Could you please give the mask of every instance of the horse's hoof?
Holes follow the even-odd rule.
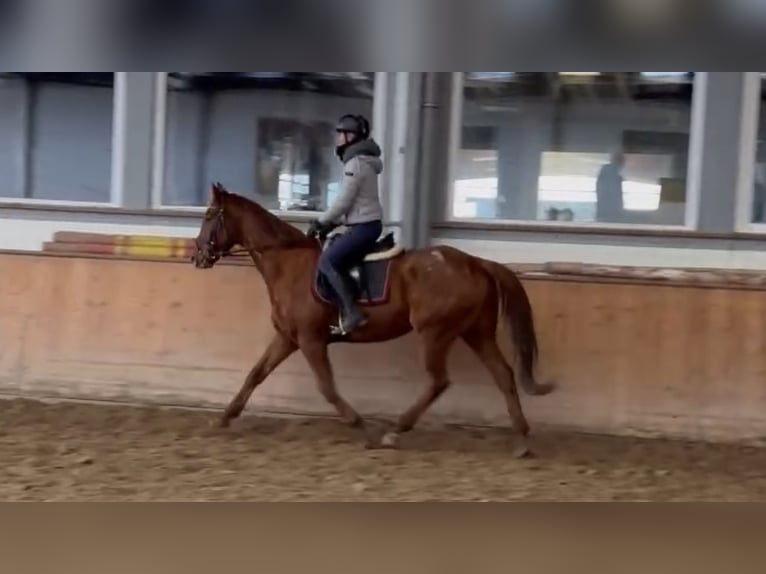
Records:
[[[395,432],[389,432],[384,435],[381,439],[380,444],[381,448],[388,449],[396,449],[398,446],[399,434]]]
[[[349,428],[359,430],[363,430],[365,427],[365,423],[364,418],[359,417],[352,419],[348,419],[344,421],[348,426]]]
[[[514,459],[520,460],[534,458],[534,454],[528,445],[525,442],[520,444],[515,445],[512,450],[512,455]]]
[[[223,429],[228,429],[231,425],[231,420],[228,416],[224,416],[219,420],[218,424],[218,428]]]
[[[552,394],[556,389],[556,384],[553,382],[544,383],[536,384],[533,388],[532,396],[543,397]]]

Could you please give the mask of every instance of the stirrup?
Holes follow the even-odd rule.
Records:
[[[337,325],[331,325],[330,329],[331,335],[344,337],[352,333],[346,330],[343,325],[343,313],[341,310],[338,314],[338,321]],[[363,317],[361,323],[355,328],[358,329],[364,327],[369,321],[369,317]]]
[[[338,313],[338,321],[337,325],[331,325],[330,330],[331,335],[336,336],[344,337],[348,334],[343,327],[343,320],[342,313]]]

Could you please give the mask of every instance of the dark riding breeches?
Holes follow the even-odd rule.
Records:
[[[331,274],[333,270],[346,276],[352,267],[362,262],[366,255],[373,250],[382,232],[382,221],[377,221],[349,226],[349,231],[338,237],[321,255],[319,261],[319,271],[326,275]]]

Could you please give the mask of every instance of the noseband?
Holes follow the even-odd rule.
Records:
[[[216,239],[221,231],[225,231],[224,220],[224,213],[222,208],[220,208],[215,217],[214,229],[209,234],[207,243],[205,246],[213,262],[216,262],[224,256],[223,252],[217,250],[216,243]],[[195,239],[195,243],[198,251],[203,252],[203,246],[199,244],[199,239]]]
[[[215,219],[214,227],[211,232],[206,246],[210,255],[213,264],[226,257],[240,254],[249,253],[246,249],[231,250],[233,249],[223,250],[218,249],[217,242],[219,235],[227,233],[224,222],[224,210],[221,206],[216,214]],[[202,252],[203,249],[195,238],[195,244],[198,251]]]

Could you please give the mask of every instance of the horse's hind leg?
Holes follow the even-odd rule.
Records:
[[[227,408],[221,422],[221,427],[228,427],[231,421],[239,417],[245,409],[247,403],[255,390],[272,372],[297,350],[297,346],[292,341],[277,333],[270,343],[267,349],[247,377],[243,386]]]
[[[382,440],[382,446],[388,448],[395,448],[400,435],[411,431],[425,413],[444,393],[450,385],[447,369],[447,358],[449,350],[456,339],[455,335],[438,332],[434,333],[429,332],[422,335],[425,365],[430,378],[430,385],[417,400],[415,404],[401,416],[394,431],[386,434]]]
[[[526,419],[520,402],[513,370],[505,359],[494,337],[494,333],[490,336],[486,330],[477,329],[466,334],[463,338],[468,345],[476,354],[490,372],[495,382],[505,398],[508,410],[514,429],[520,436],[518,445],[514,448],[514,455],[520,458],[530,454],[526,439],[529,433],[529,425]]]

